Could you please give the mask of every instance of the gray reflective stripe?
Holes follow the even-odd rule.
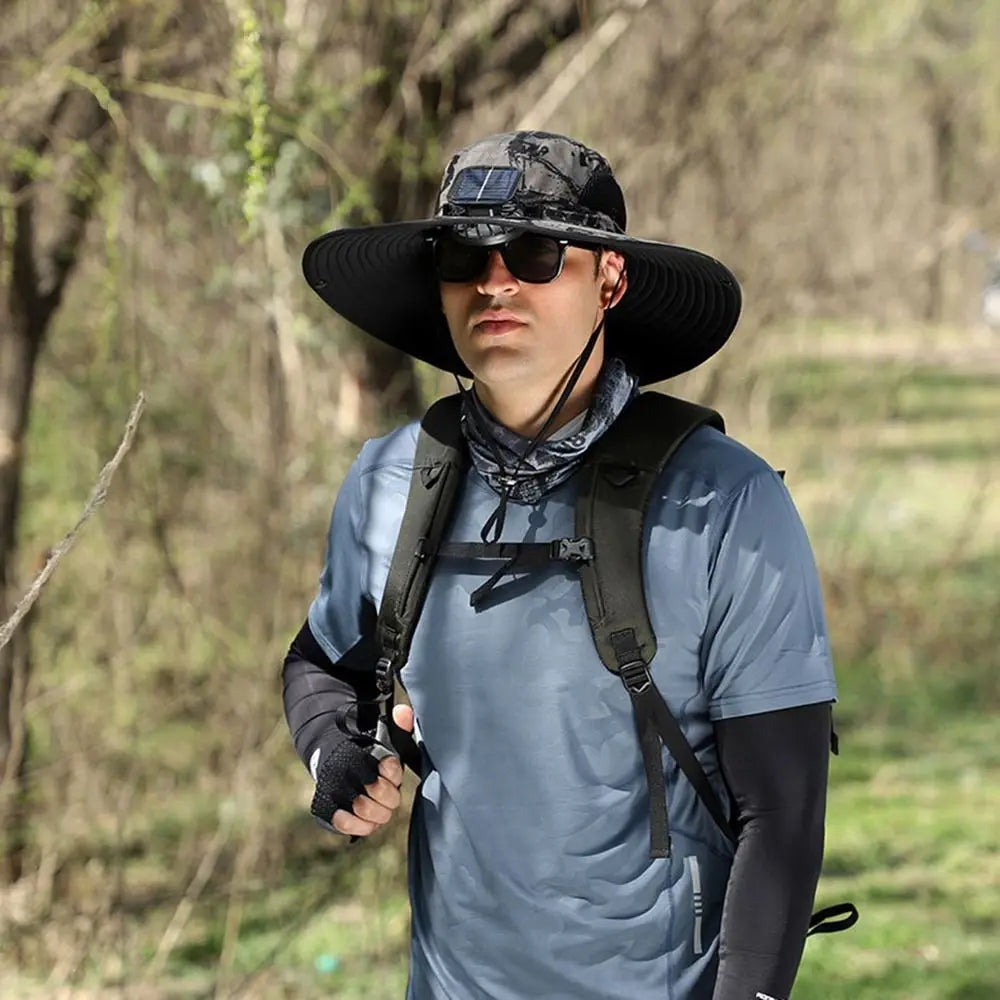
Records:
[[[703,900],[699,862],[697,856],[689,855],[684,859],[689,866],[692,888],[693,922],[693,949],[695,954],[702,954],[704,950],[702,939]]]
[[[321,754],[321,750],[318,746],[314,751],[310,758],[309,765],[309,769],[314,783],[317,779],[318,770]]]

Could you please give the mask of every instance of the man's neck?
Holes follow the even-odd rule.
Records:
[[[556,386],[519,381],[516,385],[488,386],[476,380],[474,387],[479,399],[498,421],[511,430],[527,438],[533,438],[545,424],[565,387],[569,377],[568,373]],[[601,368],[601,359],[592,357],[570,395],[546,430],[546,438],[590,407]]]

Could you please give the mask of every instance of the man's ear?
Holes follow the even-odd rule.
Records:
[[[607,255],[603,263],[603,278],[601,294],[601,303],[603,308],[608,309],[614,308],[621,299],[627,289],[628,282],[624,256],[619,253],[611,251]]]

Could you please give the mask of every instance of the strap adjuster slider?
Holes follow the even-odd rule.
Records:
[[[554,559],[576,563],[591,562],[594,557],[594,551],[592,539],[584,537],[564,538],[555,540],[552,544]]]
[[[624,684],[631,694],[636,695],[641,694],[651,687],[653,683],[647,665],[640,660],[634,660],[622,666],[619,672]]]
[[[383,696],[391,694],[393,690],[393,668],[392,661],[389,657],[383,656],[377,660],[374,673],[377,687]]]

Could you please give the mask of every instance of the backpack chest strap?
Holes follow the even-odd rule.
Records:
[[[553,562],[564,562],[575,566],[592,560],[594,549],[592,539],[585,537],[558,538],[549,542],[490,543],[476,542],[451,542],[441,543],[437,546],[436,557],[443,558],[501,561],[502,565],[479,587],[471,593],[469,604],[474,608],[478,608],[503,576],[517,572],[525,572],[542,568]]]

